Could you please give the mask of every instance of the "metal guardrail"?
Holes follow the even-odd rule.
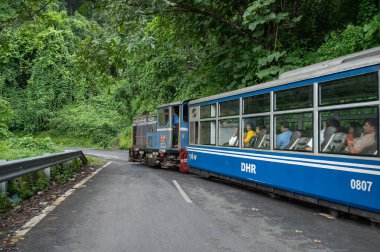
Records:
[[[84,152],[80,151],[74,151],[55,154],[47,155],[39,157],[29,158],[5,162],[0,164],[0,183],[37,171],[43,169],[75,159],[80,158],[83,163],[87,163],[87,159],[83,153]]]

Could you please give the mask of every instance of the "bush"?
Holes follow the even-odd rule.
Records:
[[[27,136],[28,137],[20,137],[22,138],[15,137],[11,137],[3,141],[0,141],[0,159],[14,160],[24,158],[31,157],[40,156],[46,153],[53,153],[59,150],[51,140],[50,138],[35,138]]]
[[[10,204],[10,202],[7,197],[4,193],[0,193],[0,213],[2,213],[6,211]]]
[[[87,104],[81,104],[74,106],[67,107],[58,113],[56,117],[50,122],[51,133],[54,135],[58,135],[75,136],[81,138],[90,138],[94,144],[98,144],[105,148],[110,147],[114,145],[117,134],[125,122],[124,118],[115,111],[112,107],[112,103],[100,97],[97,97],[89,100]]]
[[[81,167],[82,166],[80,161],[77,158],[75,161],[74,159],[71,163],[67,163],[54,166],[51,170],[51,179],[57,181],[61,183],[65,183],[66,182],[71,178],[75,177],[75,175],[79,170]]]

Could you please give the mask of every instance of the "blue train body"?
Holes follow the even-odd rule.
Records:
[[[148,165],[159,165],[163,167],[177,167],[182,171],[213,176],[243,184],[273,193],[310,202],[341,211],[363,216],[380,222],[380,166],[378,133],[380,102],[380,47],[285,73],[278,80],[234,91],[190,101],[178,102],[159,106],[155,118],[156,131],[146,133],[147,144],[136,159]],[[283,132],[290,130],[291,137],[285,147],[278,146],[277,142]],[[373,135],[376,136],[374,142],[362,148],[356,143]],[[359,128],[354,140],[352,127],[359,124],[364,126]],[[176,115],[179,119],[177,126],[174,122]],[[333,117],[335,125],[330,124]]]
[[[335,202],[340,204],[345,207],[339,210],[354,212],[353,208],[364,209],[373,212],[380,213],[380,161],[374,160],[364,160],[348,158],[330,157],[289,153],[275,153],[271,152],[233,149],[212,147],[195,147],[189,146],[188,153],[190,170],[197,169],[239,180],[258,184],[307,196],[314,197],[313,203],[317,203],[321,200],[325,200],[331,203]],[[359,187],[356,183],[360,183]]]

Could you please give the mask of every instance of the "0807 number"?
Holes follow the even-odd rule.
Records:
[[[372,182],[370,181],[359,180],[351,179],[350,183],[351,189],[355,190],[364,191],[370,192],[371,190]]]

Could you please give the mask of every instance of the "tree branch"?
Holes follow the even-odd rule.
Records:
[[[212,18],[221,22],[236,30],[240,33],[247,36],[251,36],[249,30],[244,29],[241,27],[242,21],[242,16],[244,12],[244,9],[240,14],[240,10],[239,13],[239,17],[241,14],[241,21],[238,21],[238,25],[229,19],[217,13],[209,11],[206,11],[182,2],[175,6],[170,7],[166,10],[161,10],[153,12],[145,13],[143,14],[146,15],[153,15],[163,13],[171,13],[175,12],[186,13],[191,13],[198,14],[203,16]]]

